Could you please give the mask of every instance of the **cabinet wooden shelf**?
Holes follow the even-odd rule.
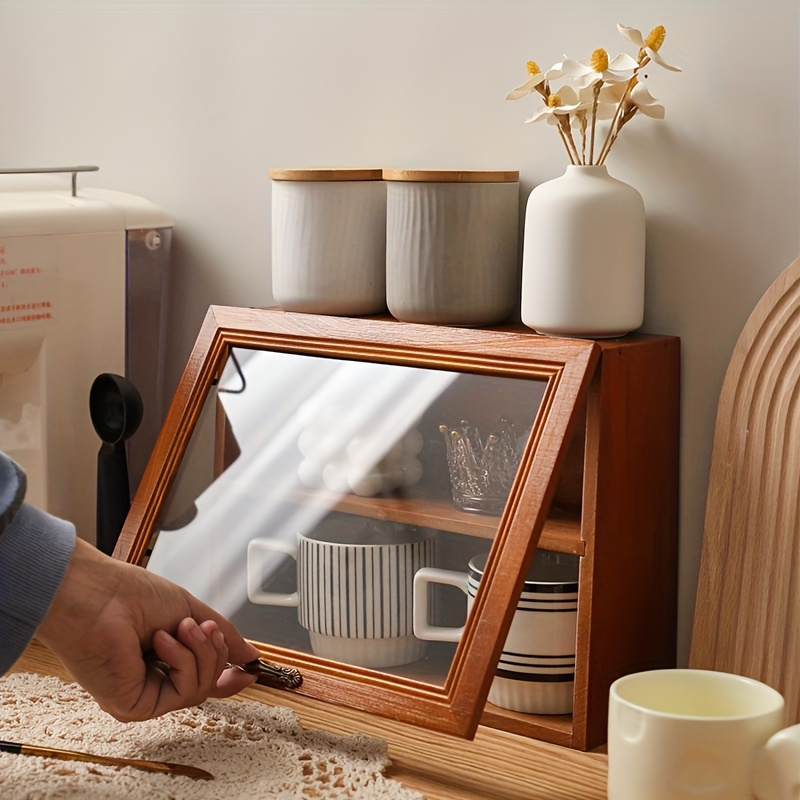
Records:
[[[302,504],[316,504],[341,512],[368,518],[421,526],[492,540],[497,531],[499,517],[491,515],[485,516],[456,509],[451,502],[437,498],[415,497],[361,497],[351,494],[344,495],[299,493],[292,495],[295,501]],[[581,538],[581,522],[579,512],[560,509],[551,509],[545,522],[539,542],[539,548],[560,552],[581,555],[585,554],[585,544]]]
[[[264,310],[211,307],[122,532],[115,555],[161,571],[221,610],[242,587],[249,542],[340,521],[391,532],[395,526],[433,530],[440,545],[437,566],[462,568],[473,552],[489,551],[486,569],[459,644],[431,645],[425,657],[401,666],[369,667],[316,654],[293,606],[267,609],[245,599],[230,616],[270,659],[302,671],[301,695],[462,736],[472,736],[478,724],[582,750],[601,746],[606,736],[608,687],[621,674],[675,664],[677,600],[677,500],[680,346],[676,337],[637,335],[602,342],[541,336],[517,325],[483,330],[409,324],[383,319],[348,319]],[[537,548],[580,557],[573,714],[553,716],[516,713],[485,702],[527,569]],[[328,428],[336,433],[343,453],[365,435],[354,420],[391,446],[391,434],[416,428],[421,440],[422,482],[365,497],[345,488],[333,490],[326,478],[303,479],[303,459],[312,459],[300,444],[310,401],[334,386],[349,388],[348,401]],[[447,460],[439,426],[464,414],[485,432],[503,414],[518,422],[519,464],[500,515],[461,511],[451,502]],[[263,584],[291,596],[299,579],[294,563],[278,562]],[[252,404],[247,413],[236,409],[241,397]],[[259,382],[256,361],[268,358]],[[150,550],[161,560],[146,563]]]

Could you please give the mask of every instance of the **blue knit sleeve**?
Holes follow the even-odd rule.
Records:
[[[26,476],[24,472],[14,461],[7,457],[4,453],[0,452],[0,535],[14,517],[22,504],[26,490]]]
[[[0,452],[0,674],[5,673],[19,657],[31,640],[50,607],[62,580],[74,548],[75,530],[73,525],[32,507],[24,503],[25,481],[24,472],[10,459]]]

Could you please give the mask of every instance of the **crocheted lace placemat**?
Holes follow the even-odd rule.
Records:
[[[135,797],[155,800],[422,800],[422,795],[383,775],[390,763],[383,740],[360,734],[348,736],[304,729],[292,709],[271,706],[255,701],[209,700],[199,707],[177,711],[151,721],[122,724],[103,712],[79,685],[30,673],[16,673],[0,678],[0,739],[120,757],[176,762],[198,767],[213,773],[215,780],[209,781],[85,763],[0,753],[0,796],[5,800],[59,800],[63,798],[86,800],[110,800]]]

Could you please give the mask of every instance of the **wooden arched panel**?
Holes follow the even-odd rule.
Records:
[[[789,723],[800,722],[800,535],[798,509],[800,485],[800,259],[796,260],[779,276],[758,303],[739,336],[724,380],[717,412],[690,661],[691,667],[727,671],[764,681],[785,694]]]

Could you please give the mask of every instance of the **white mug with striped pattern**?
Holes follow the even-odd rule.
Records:
[[[382,668],[411,663],[424,657],[428,643],[417,638],[413,631],[413,581],[417,570],[433,563],[434,531],[410,526],[363,526],[355,524],[324,527],[305,534],[298,533],[294,541],[256,537],[249,543],[247,561],[248,597],[255,604],[297,607],[299,623],[308,630],[312,652],[321,657],[357,666]],[[297,590],[289,595],[264,591],[262,587],[265,559],[274,552],[286,554],[297,561]]]
[[[579,556],[541,550],[536,553],[524,585],[495,673],[488,697],[489,702],[499,707],[524,713],[549,714],[567,714],[572,712],[576,651]],[[483,554],[470,559],[467,573],[431,568],[422,568],[415,577],[415,608],[414,631],[419,638],[434,641],[459,642],[465,628],[454,628],[432,625],[428,618],[429,584],[438,583],[460,588],[467,596],[467,615],[471,609],[486,565],[487,555]]]

